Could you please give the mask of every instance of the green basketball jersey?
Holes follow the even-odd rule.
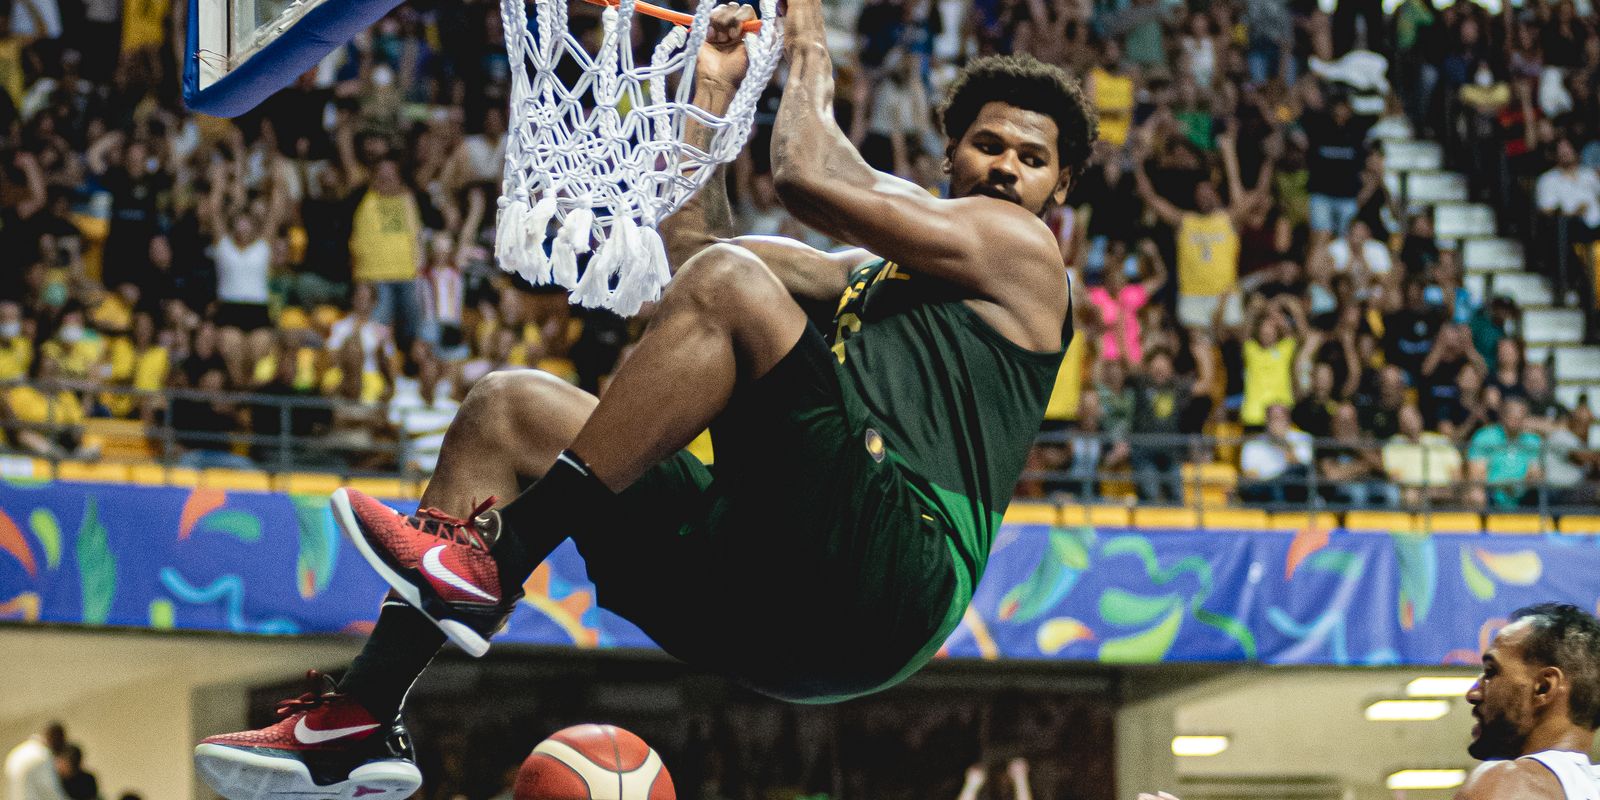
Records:
[[[1061,351],[1046,353],[1026,350],[990,327],[963,300],[970,296],[946,282],[880,259],[854,269],[836,314],[831,342],[850,412],[867,423],[867,449],[898,464],[911,488],[956,533],[950,544],[960,584],[940,633],[924,655],[930,657],[956,626],[986,565],[993,538],[1037,434],[1071,334],[1069,313]]]

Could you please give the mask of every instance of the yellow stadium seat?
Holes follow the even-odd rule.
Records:
[[[1215,455],[1219,462],[1227,464],[1233,464],[1237,462],[1244,433],[1242,427],[1236,423],[1222,422],[1211,426],[1208,434],[1218,440],[1215,449]]]
[[[1417,522],[1411,514],[1405,512],[1370,510],[1349,511],[1345,516],[1344,526],[1347,530],[1392,532],[1397,531],[1414,531],[1419,530]]]
[[[349,479],[344,485],[380,499],[397,500],[406,500],[417,499],[420,494],[412,483],[398,478],[354,477]]]
[[[1270,528],[1269,515],[1264,510],[1254,509],[1219,508],[1213,509],[1208,507],[1200,517],[1202,527],[1209,530],[1264,530]]]
[[[1331,531],[1339,526],[1337,516],[1329,512],[1318,512],[1314,513],[1303,511],[1297,512],[1276,512],[1269,515],[1268,527],[1275,530],[1298,531],[1311,527],[1326,531]]]
[[[1003,520],[1003,524],[1034,524],[1059,525],[1061,521],[1060,510],[1057,506],[1049,503],[1029,502],[1012,502],[1006,511]]]
[[[124,483],[128,481],[128,464],[120,462],[91,462],[63,461],[58,464],[57,479],[65,481],[99,482],[108,483]]]
[[[239,491],[252,491],[267,492],[272,490],[272,483],[268,474],[263,471],[222,468],[209,468],[201,471],[199,485],[203,487]]]
[[[1419,529],[1435,533],[1481,533],[1483,529],[1483,518],[1475,512],[1432,512],[1430,513],[1417,513],[1416,518]]]
[[[1600,516],[1584,515],[1568,515],[1562,517],[1559,522],[1558,529],[1562,534],[1600,534]]]
[[[344,484],[341,476],[328,473],[280,473],[274,477],[274,488],[278,491],[293,494],[302,494],[325,495],[330,494]]]
[[[129,479],[131,483],[147,485],[191,487],[199,485],[199,474],[196,469],[180,467],[168,467],[155,463],[132,464],[129,470]]]
[[[1147,508],[1134,508],[1132,516],[1132,527],[1138,528],[1171,529],[1195,529],[1199,527],[1199,515],[1195,508],[1189,507],[1149,507]]]
[[[103,456],[132,460],[141,460],[153,457],[155,452],[142,421],[105,418],[90,418],[84,421],[85,437],[94,437],[101,444]]]
[[[1213,462],[1202,464],[1184,464],[1182,471],[1185,483],[1192,483],[1198,480],[1202,485],[1232,488],[1237,484],[1238,470],[1232,463]]]
[[[1512,534],[1535,534],[1544,532],[1550,528],[1541,516],[1536,514],[1488,514],[1486,518],[1485,528],[1489,533]]]
[[[1238,475],[1236,467],[1230,463],[1214,462],[1200,465],[1185,464],[1182,470],[1186,504],[1212,507],[1229,505],[1232,492],[1237,485]]]
[[[165,467],[159,464],[148,463],[130,465],[128,478],[131,483],[144,485],[163,486],[167,484]]]
[[[1088,526],[1095,527],[1122,528],[1129,527],[1130,513],[1126,507],[1118,505],[1068,505],[1061,508],[1062,525],[1069,527]]]

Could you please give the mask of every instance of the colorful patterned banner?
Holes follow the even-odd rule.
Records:
[[[1124,662],[1257,660],[1278,664],[1471,664],[1503,616],[1521,604],[1557,599],[1595,610],[1600,590],[1600,538],[1567,536],[1445,536],[1259,532],[1094,530],[1022,525],[1003,528],[971,610],[945,647],[946,656]],[[325,497],[89,484],[0,483],[0,620],[277,634],[365,633],[375,616],[385,585],[336,531]],[[587,648],[650,646],[634,626],[595,606],[581,560],[568,542],[528,581],[528,596],[500,640]]]

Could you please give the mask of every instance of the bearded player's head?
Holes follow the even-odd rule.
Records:
[[[1547,743],[1577,731],[1591,737],[1600,723],[1600,620],[1572,605],[1550,603],[1526,607],[1513,613],[1511,622],[1497,634],[1483,658],[1483,672],[1466,696],[1476,720],[1468,753],[1479,760],[1514,759],[1547,747]]]
[[[1097,133],[1096,112],[1087,104],[1077,81],[1062,70],[1025,55],[985,57],[972,62],[957,76],[939,113],[947,140],[945,169],[950,173],[951,197],[986,196],[1017,203],[1038,215],[1064,202],[1073,180],[1087,165]]]

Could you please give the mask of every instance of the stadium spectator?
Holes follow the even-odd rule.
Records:
[[[67,745],[63,724],[51,721],[41,732],[30,737],[12,749],[5,758],[4,767],[8,800],[67,800],[54,765],[55,755],[63,751]]]
[[[14,301],[0,301],[0,380],[8,381],[22,378],[28,373],[33,359],[34,351],[31,323],[25,326],[20,305]]]
[[[413,378],[397,378],[395,392],[388,405],[389,422],[404,440],[405,469],[431,474],[436,467],[445,432],[460,406],[451,396],[453,387],[443,377],[439,361],[430,355],[416,360],[417,376]]]
[[[1498,413],[1503,400],[1507,397],[1524,394],[1522,384],[1524,375],[1525,355],[1525,348],[1520,340],[1507,337],[1496,343],[1494,368],[1485,387],[1485,399],[1491,409]]]
[[[1600,178],[1592,167],[1581,165],[1571,139],[1561,138],[1555,145],[1555,166],[1539,177],[1535,193],[1535,204],[1545,218],[1539,240],[1546,245],[1542,254],[1547,273],[1557,288],[1556,303],[1564,303],[1564,294],[1569,290],[1577,293],[1580,305],[1591,317],[1595,307],[1593,280],[1588,269],[1580,266],[1573,252],[1575,245],[1586,245],[1593,241],[1600,226]]]
[[[1132,430],[1143,440],[1131,444],[1131,463],[1140,499],[1148,502],[1180,504],[1184,499],[1181,470],[1185,450],[1176,445],[1182,430],[1182,417],[1197,391],[1203,393],[1207,387],[1197,385],[1175,373],[1173,353],[1163,349],[1154,349],[1145,353],[1145,374],[1134,379],[1135,407]]]
[[[1593,414],[1586,402],[1578,404],[1572,411],[1563,411],[1555,424],[1549,427],[1543,437],[1544,450],[1541,462],[1545,481],[1552,494],[1549,500],[1551,505],[1591,509],[1600,499],[1600,485],[1595,481],[1600,474],[1600,454],[1591,441],[1591,430],[1594,420]]]
[[[390,326],[374,317],[381,290],[372,284],[362,282],[356,284],[353,292],[350,312],[331,327],[327,339],[327,350],[340,355],[350,343],[360,355],[361,399],[365,402],[373,402],[382,397],[392,384],[394,363],[398,350]],[[338,380],[329,378],[325,390]]]
[[[1298,428],[1319,438],[1331,436],[1334,414],[1345,405],[1334,393],[1335,381],[1333,366],[1326,362],[1320,362],[1313,367],[1311,384],[1291,408],[1291,421]]]
[[[423,214],[416,197],[403,180],[399,163],[392,157],[385,157],[373,167],[371,183],[357,195],[360,199],[355,208],[351,226],[350,245],[353,278],[356,282],[372,284],[377,293],[372,317],[379,323],[393,326],[398,340],[407,346],[416,333],[416,324],[421,317],[415,282],[422,259]]]
[[[94,458],[98,453],[97,447],[84,440],[83,423],[86,417],[86,399],[79,393],[62,385],[63,376],[56,356],[41,353],[33,363],[28,381],[11,387],[5,394],[3,414],[13,445],[29,453],[50,458]]]
[[[176,442],[183,449],[179,462],[182,466],[199,469],[213,467],[252,469],[256,466],[250,458],[233,451],[233,434],[240,431],[239,408],[224,394],[228,387],[226,371],[213,366],[199,373],[189,393],[171,400],[168,420],[176,433]]]
[[[1314,255],[1308,270],[1315,281],[1328,285],[1335,274],[1350,275],[1359,293],[1367,293],[1373,285],[1382,282],[1391,271],[1392,263],[1389,248],[1374,237],[1367,221],[1357,218],[1351,222],[1345,234],[1332,240]]]
[[[1537,432],[1544,433],[1557,426],[1564,412],[1556,397],[1547,366],[1543,363],[1530,362],[1524,366],[1521,393],[1527,400],[1530,414],[1529,427]]]
[[[68,743],[54,756],[54,767],[63,791],[69,800],[99,800],[99,789],[97,777],[83,768],[83,753],[81,747],[74,743]]]
[[[1319,447],[1316,462],[1319,481],[1326,481],[1320,490],[1321,496],[1330,502],[1358,507],[1391,506],[1397,501],[1395,486],[1385,480],[1381,453],[1361,431],[1354,406],[1347,403],[1339,406],[1333,417],[1331,442]]]
[[[1147,239],[1140,241],[1137,254],[1128,254],[1124,242],[1112,241],[1107,252],[1108,268],[1103,271],[1103,285],[1089,289],[1088,296],[1098,314],[1099,327],[1103,329],[1099,350],[1100,359],[1122,360],[1131,365],[1144,363],[1139,313],[1166,284],[1168,271],[1153,241]]]
[[[1480,429],[1492,422],[1495,413],[1488,402],[1484,381],[1484,372],[1474,365],[1468,365],[1460,370],[1457,376],[1454,402],[1435,410],[1429,425],[1456,441],[1464,443]]]
[[[1101,402],[1099,394],[1093,391],[1084,393],[1079,403],[1077,426],[1067,435],[1067,445],[1062,466],[1067,472],[1067,484],[1056,488],[1067,494],[1085,500],[1099,497],[1100,474],[1128,466],[1130,450],[1126,437],[1112,436],[1102,425]]]
[[[1235,204],[1224,206],[1215,186],[1210,180],[1199,180],[1193,191],[1194,211],[1184,211],[1157,193],[1142,163],[1142,155],[1136,149],[1134,175],[1140,197],[1159,219],[1176,230],[1178,318],[1181,323],[1192,328],[1207,328],[1218,307],[1237,282],[1240,245],[1238,226],[1248,211],[1240,198],[1235,198]]]
[[[1265,431],[1244,442],[1240,456],[1240,471],[1243,478],[1238,489],[1240,499],[1246,503],[1273,504],[1304,502],[1307,498],[1307,488],[1313,456],[1313,440],[1309,433],[1292,429],[1288,408],[1280,403],[1267,407]]]
[[[1461,452],[1445,435],[1424,430],[1424,416],[1415,404],[1407,404],[1401,411],[1399,417],[1399,431],[1384,444],[1382,451],[1383,472],[1399,491],[1404,505],[1413,508],[1421,507],[1426,502],[1440,503],[1454,501],[1458,485],[1463,476]]]
[[[1348,93],[1333,90],[1325,99],[1326,111],[1312,111],[1302,116],[1300,122],[1307,141],[1308,189],[1310,193],[1310,224],[1314,249],[1330,238],[1343,234],[1359,211],[1358,197],[1362,188],[1362,175],[1367,155],[1365,138],[1372,120],[1355,116]]]
[[[1132,432],[1136,405],[1136,394],[1128,379],[1128,367],[1121,361],[1101,361],[1096,370],[1096,387],[1105,433],[1116,439],[1125,439]]]
[[[1423,365],[1432,350],[1445,322],[1444,313],[1426,303],[1426,286],[1419,280],[1406,280],[1403,286],[1400,306],[1384,315],[1384,353],[1387,363],[1401,369],[1410,385],[1419,386],[1424,382]]]
[[[1419,400],[1427,410],[1429,426],[1436,429],[1443,420],[1456,418],[1462,405],[1460,378],[1463,370],[1473,368],[1480,374],[1487,371],[1487,366],[1480,355],[1472,348],[1469,334],[1463,325],[1451,324],[1443,327],[1420,368],[1420,379],[1417,385]]]
[[[1126,144],[1132,124],[1139,82],[1136,76],[1130,73],[1123,64],[1121,45],[1115,37],[1107,37],[1100,42],[1098,62],[1085,78],[1084,89],[1095,105],[1098,116],[1100,139],[1112,148],[1121,148]]]
[[[1248,325],[1252,334],[1242,345],[1243,379],[1243,401],[1239,415],[1240,421],[1247,426],[1260,426],[1265,423],[1268,408],[1274,405],[1292,406],[1295,399],[1293,367],[1299,343],[1290,332],[1286,315],[1292,315],[1296,321],[1295,330],[1306,330],[1305,318],[1298,303],[1280,298],[1273,301],[1258,301],[1251,310]]]
[[[1479,506],[1488,505],[1498,508],[1512,508],[1533,503],[1537,499],[1529,484],[1543,479],[1543,471],[1540,462],[1543,443],[1541,437],[1527,428],[1528,410],[1526,400],[1513,394],[1502,401],[1499,422],[1486,426],[1474,434],[1468,447],[1469,497],[1472,503]]]
[[[216,268],[218,306],[215,319],[227,337],[237,337],[267,328],[273,323],[268,312],[270,275],[280,259],[281,248],[276,248],[273,239],[285,216],[288,199],[272,173],[265,179],[267,198],[251,201],[246,194],[247,167],[241,154],[234,162],[220,161],[213,167],[208,214],[214,225],[212,246]]]

